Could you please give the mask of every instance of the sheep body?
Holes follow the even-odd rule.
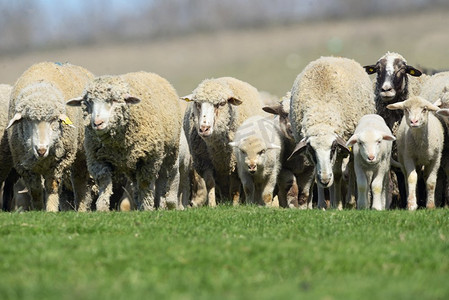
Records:
[[[200,185],[205,185],[207,190],[207,199],[210,206],[216,206],[215,192],[216,182],[220,191],[226,198],[230,197],[235,205],[239,202],[240,181],[236,169],[236,160],[231,147],[227,144],[232,141],[237,128],[249,117],[254,115],[263,114],[260,95],[257,89],[247,83],[231,77],[224,77],[213,79],[207,79],[200,83],[193,93],[182,99],[193,102],[187,108],[184,118],[184,127],[192,156],[194,167],[200,177]]]
[[[276,185],[278,175],[281,168],[281,159],[282,155],[281,146],[281,138],[279,129],[272,120],[262,116],[253,116],[244,121],[236,132],[234,141],[229,144],[234,147],[235,154],[237,161],[237,170],[242,183],[246,198],[247,203],[252,204],[271,205],[273,198],[273,192]]]
[[[0,186],[7,178],[13,165],[9,147],[8,138],[5,129],[8,123],[8,110],[9,104],[12,88],[12,86],[7,84],[0,84],[0,128],[1,132],[0,143]],[[7,191],[11,187],[5,186],[1,189],[0,196],[0,209],[5,208],[8,204],[2,201],[8,202],[11,195],[6,195],[8,192]],[[3,195],[5,194],[5,199],[3,199]],[[6,194],[3,193],[6,192]]]
[[[341,193],[342,161],[348,158],[349,152],[345,145],[345,141],[352,135],[358,121],[363,115],[375,112],[371,81],[358,62],[346,58],[322,57],[306,65],[304,70],[300,73],[293,84],[289,118],[291,122],[293,135],[298,144],[294,152],[306,150],[315,166],[316,181],[321,189],[330,187],[331,203],[333,207],[342,208]],[[324,208],[324,200],[320,191],[318,207]]]
[[[34,208],[42,208],[44,193],[47,211],[57,211],[59,207],[59,195],[63,180],[70,180],[79,210],[87,210],[91,201],[87,183],[88,179],[87,172],[83,172],[81,168],[86,168],[83,145],[84,134],[82,113],[74,108],[65,108],[65,101],[82,93],[84,87],[94,76],[84,68],[75,65],[46,62],[33,65],[21,75],[13,87],[9,109],[9,113],[8,138],[15,169],[24,180],[31,194]],[[41,175],[44,179],[45,194],[42,187]],[[69,126],[72,121],[75,126]]]
[[[382,117],[376,114],[369,114],[362,117],[359,122],[352,137],[348,140],[347,145],[353,145],[354,164],[354,168],[357,180],[357,187],[358,191],[357,206],[358,209],[370,208],[370,193],[372,196],[372,208],[378,210],[388,209],[390,204],[388,201],[389,187],[389,175],[392,143],[395,139]]]
[[[423,98],[418,96],[414,96],[405,101],[388,105],[387,109],[400,109],[405,112],[397,133],[398,157],[404,173],[407,179],[407,208],[414,211],[417,207],[416,192],[416,186],[418,179],[418,173],[422,173],[423,178],[426,182],[427,198],[426,206],[429,208],[435,208],[435,190],[438,170],[444,145],[444,129],[440,121],[432,112],[439,111],[439,108]]]
[[[181,126],[181,115],[178,97],[175,90],[168,81],[156,74],[144,72],[137,72],[114,76],[101,76],[96,78],[86,87],[83,97],[73,99],[66,104],[85,107],[90,118],[86,118],[86,133],[85,146],[89,172],[94,178],[99,187],[99,194],[96,205],[99,211],[109,210],[110,198],[112,194],[112,178],[114,174],[125,174],[131,182],[134,189],[134,199],[141,209],[150,210],[160,206],[171,205],[177,206],[177,190],[175,178],[178,171],[176,163],[178,155]]]

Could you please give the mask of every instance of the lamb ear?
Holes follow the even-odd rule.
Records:
[[[282,105],[278,105],[274,106],[266,106],[262,108],[265,112],[276,115],[281,115],[282,109]]]
[[[190,102],[194,100],[192,100],[193,98],[193,94],[190,94],[182,97],[180,97],[180,100],[185,100],[183,101]]]
[[[436,111],[440,110],[440,107],[437,106],[433,104],[429,104],[431,105],[427,105],[427,109],[430,111]]]
[[[355,145],[353,144],[357,143],[358,139],[358,136],[355,134],[351,136],[347,142],[346,145],[348,148],[351,145]]]
[[[438,107],[440,107],[442,105],[442,101],[441,98],[439,98],[432,104]]]
[[[449,109],[440,109],[436,111],[437,114],[444,117],[449,117]]]
[[[71,106],[77,107],[81,106],[81,104],[84,98],[82,95],[81,97],[79,97],[73,98],[67,101],[66,104],[66,105]]]
[[[407,73],[412,76],[418,77],[422,75],[422,72],[415,68],[411,66],[408,66],[407,64],[406,69],[406,73]]]
[[[383,140],[391,141],[395,141],[396,139],[393,135],[389,134],[384,134],[383,136]]]
[[[243,103],[241,100],[234,97],[229,97],[227,101],[231,104],[237,106]]]
[[[387,105],[387,109],[393,110],[397,110],[401,109],[401,111],[404,107],[404,101],[400,102],[399,102],[392,104]]]
[[[9,128],[15,123],[21,120],[22,119],[22,115],[20,113],[16,113],[10,121],[5,129],[5,130]]]
[[[141,99],[138,98],[130,95],[125,95],[124,100],[126,103],[127,104],[137,104],[141,102]]]
[[[377,68],[376,65],[368,65],[363,67],[365,70],[369,75],[373,74],[377,72]]]
[[[287,161],[291,160],[294,157],[299,154],[306,149],[307,143],[308,145],[308,140],[305,138],[303,138],[296,146],[295,148],[291,154],[288,158]]]

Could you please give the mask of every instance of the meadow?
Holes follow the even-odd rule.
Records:
[[[247,206],[234,207],[222,205],[214,209],[204,208],[177,211],[86,213],[64,212],[55,214],[42,212],[0,213],[0,299],[304,299],[449,299],[449,209],[406,211],[305,211]],[[311,61],[323,55],[349,56],[364,65],[372,64],[387,51],[400,52],[411,65],[449,70],[447,18],[449,11],[432,10],[416,13],[343,20],[327,20],[273,27],[210,34],[202,33],[166,40],[127,42],[104,45],[84,45],[0,55],[0,83],[12,84],[31,64],[46,60],[79,64],[97,74],[117,74],[140,70],[155,72],[167,78],[182,96],[189,93],[206,77],[233,76],[253,84],[257,88],[281,96],[290,89],[297,74]]]
[[[38,212],[0,214],[0,275],[0,299],[7,299],[363,299],[449,299],[447,280],[449,273],[449,213],[448,209],[409,211],[345,211],[293,210],[245,206],[235,207],[222,205],[214,209],[203,208],[180,211],[85,213],[66,212],[57,214]]]

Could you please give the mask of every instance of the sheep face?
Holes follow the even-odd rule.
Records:
[[[348,140],[347,145],[353,145],[354,153],[358,153],[364,162],[371,165],[377,164],[382,158],[382,143],[386,143],[383,141],[394,141],[395,137],[390,134],[386,134],[376,130],[367,130],[354,135]]]
[[[437,112],[440,108],[439,107],[426,100],[421,97],[413,97],[408,100],[388,105],[387,108],[391,110],[395,110],[400,109],[404,111],[404,117],[407,125],[411,128],[419,128],[423,127],[427,125],[429,111]]]
[[[349,150],[342,139],[334,134],[321,134],[323,135],[310,136],[300,141],[288,159],[291,160],[296,155],[305,150],[308,157],[315,165],[315,172],[318,185],[325,188],[332,186],[334,179],[333,169],[339,152],[343,151],[345,156],[349,154]]]
[[[238,149],[237,156],[240,162],[244,162],[244,165],[247,166],[247,171],[253,175],[257,172],[261,172],[265,163],[267,159],[267,153],[265,153],[271,149],[280,149],[280,146],[271,143],[269,144],[266,143],[261,139],[254,136],[251,136],[245,139],[244,139],[237,143],[234,142],[228,143],[232,146]]]
[[[393,102],[397,95],[403,93],[406,88],[408,80],[407,75],[408,74],[412,76],[421,76],[422,73],[414,67],[408,65],[405,59],[400,55],[396,53],[391,53],[389,52],[379,59],[375,65],[370,65],[364,67],[368,74],[372,74],[377,73],[376,88],[376,92],[384,102]]]
[[[221,113],[230,114],[230,110],[232,109],[231,105],[239,105],[243,102],[235,98],[232,97],[228,99],[214,104],[208,101],[194,101],[194,114],[196,122],[196,127],[199,135],[203,138],[208,138],[213,134],[216,121],[219,117]]]

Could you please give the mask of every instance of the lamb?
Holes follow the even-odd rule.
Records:
[[[89,189],[87,172],[83,171],[86,167],[85,157],[83,147],[84,134],[82,112],[72,108],[66,108],[65,101],[80,94],[85,86],[94,76],[84,68],[66,63],[41,62],[32,66],[22,74],[16,82],[11,93],[11,97],[9,109],[8,139],[14,167],[22,178],[32,197],[32,208],[37,209],[42,209],[45,202],[46,211],[59,211],[59,196],[62,189],[63,181],[70,181],[78,210],[84,211],[89,209],[91,200]],[[44,180],[43,186],[41,176]]]
[[[306,65],[304,70],[300,73],[293,84],[289,118],[292,126],[292,131],[296,142],[298,143],[291,156],[292,157],[305,150],[309,158],[315,166],[315,176],[318,187],[318,208],[325,208],[323,188],[329,188],[331,204],[333,208],[343,209],[341,189],[341,181],[343,173],[343,166],[347,163],[350,153],[345,141],[351,137],[358,121],[363,115],[373,113],[375,108],[371,81],[360,65],[353,60],[345,58],[329,57],[322,57]]]
[[[200,83],[191,95],[185,96],[183,100],[192,102],[187,109],[184,118],[184,126],[193,160],[194,168],[200,177],[200,185],[205,184],[207,191],[207,199],[200,202],[208,202],[208,206],[216,206],[215,186],[217,182],[220,192],[227,198],[231,198],[234,204],[238,204],[240,195],[240,182],[236,168],[236,159],[231,146],[227,144],[234,139],[235,132],[245,119],[253,115],[264,114],[258,90],[247,83],[231,77],[222,77],[214,79],[207,79]]]
[[[441,123],[433,113],[439,110],[439,107],[419,96],[414,96],[408,99],[408,100],[388,105],[387,108],[393,110],[403,110],[404,114],[397,133],[398,157],[404,173],[407,179],[407,208],[410,210],[416,210],[418,206],[415,192],[419,173],[421,173],[426,184],[427,198],[426,208],[435,208],[435,190],[438,170],[444,145],[444,129]]]
[[[376,113],[382,116],[394,135],[395,136],[403,115],[402,109],[394,111],[387,109],[387,105],[390,104],[404,101],[412,96],[420,94],[422,85],[427,80],[428,76],[422,74],[422,72],[412,66],[408,65],[404,57],[398,53],[388,52],[373,65],[368,65],[364,67],[368,74],[372,74],[377,73],[374,91],[375,95]],[[405,179],[400,169],[393,168],[394,173],[391,177],[394,185],[393,193],[395,198],[394,205],[402,206],[399,202],[398,195],[401,199],[405,199]],[[393,151],[392,156],[394,160],[397,160],[397,151],[395,143],[393,143]]]
[[[69,100],[66,105],[73,106],[82,106],[87,115],[85,131],[86,138],[84,145],[86,150],[88,169],[100,189],[96,204],[97,211],[108,211],[112,192],[114,175],[125,174],[132,184],[134,190],[133,197],[139,209],[150,210],[161,207],[176,207],[177,199],[177,189],[175,178],[178,172],[176,163],[178,155],[181,126],[181,114],[178,97],[175,90],[167,80],[154,73],[140,72],[114,76],[101,76],[92,80],[80,97]]]
[[[228,144],[234,148],[235,154],[237,161],[237,170],[242,183],[246,198],[246,202],[250,204],[271,205],[273,198],[273,193],[281,166],[281,138],[279,129],[271,119],[261,116],[253,116],[244,121],[236,132],[234,140]]]
[[[314,167],[304,154],[295,156],[293,159],[287,162],[288,158],[296,146],[295,140],[291,128],[291,124],[289,119],[291,92],[289,91],[281,100],[277,105],[263,107],[264,111],[278,116],[279,127],[282,134],[283,148],[282,168],[279,177],[278,182],[279,192],[278,190],[279,205],[283,207],[298,207],[302,209],[307,208],[312,208],[312,203],[311,199],[312,193],[314,174]]]
[[[354,168],[357,180],[358,197],[357,200],[357,209],[363,209],[370,208],[370,194],[372,194],[372,209],[379,210],[384,210],[389,208],[390,204],[387,200],[389,192],[389,176],[392,141],[396,140],[382,117],[376,114],[367,114],[361,118],[352,137],[348,141],[346,145],[351,146],[352,144],[354,159]]]

